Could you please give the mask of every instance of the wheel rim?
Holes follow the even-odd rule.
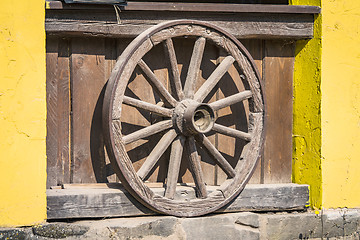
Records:
[[[264,111],[263,96],[258,72],[250,55],[245,49],[242,44],[229,34],[213,25],[197,21],[184,20],[163,23],[153,27],[140,34],[124,51],[117,61],[107,85],[104,99],[103,116],[104,132],[108,154],[115,171],[125,188],[139,201],[151,209],[163,213],[178,216],[198,216],[212,212],[220,208],[232,200],[242,190],[254,171],[263,143],[263,121]],[[171,66],[173,84],[175,89],[171,94],[163,85],[158,78],[142,58],[157,44],[163,44]],[[122,104],[135,107],[164,117],[164,119],[134,132],[124,135],[121,128]],[[204,101],[231,66],[236,64],[239,68],[245,85],[245,90],[210,103]],[[249,106],[248,123],[248,131],[244,132],[216,123],[216,111],[247,100]],[[162,103],[157,105],[127,96],[125,92],[136,66],[141,70],[147,80],[160,96]],[[247,141],[235,166],[231,166],[205,134],[211,131]],[[195,86],[203,56],[205,46],[209,41],[227,54],[203,84],[196,90]],[[202,146],[213,158],[218,166],[225,172],[228,177],[220,186],[210,187],[205,185],[199,157],[198,145]],[[172,39],[185,36],[196,37],[184,85],[181,81]],[[126,150],[126,145],[156,134],[162,134],[159,141],[146,158],[137,172]],[[183,154],[187,154],[189,164],[195,185],[196,198],[186,200],[176,199],[175,195],[181,162]],[[167,149],[170,149],[170,155],[166,183],[162,191],[151,189],[144,182]]]

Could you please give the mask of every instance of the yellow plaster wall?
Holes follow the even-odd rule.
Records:
[[[321,147],[321,115],[320,113],[321,99],[320,85],[321,81],[321,55],[322,51],[321,44],[321,39],[322,18],[321,15],[315,17],[314,32],[314,38],[310,40],[297,41],[296,50],[294,77],[293,128],[293,165],[292,182],[310,185],[310,203],[313,208],[321,208],[322,202]],[[320,0],[291,0],[289,4],[298,5],[306,5],[321,6]]]
[[[322,67],[322,81],[321,85],[322,97],[322,104],[321,108],[322,118],[322,153],[323,199],[323,208],[350,207],[360,207],[360,1],[348,0],[323,0],[322,13],[323,11],[323,44]]]
[[[45,17],[44,6],[44,0],[31,0],[23,1],[1,0],[0,5],[0,132],[1,139],[0,144],[0,226],[10,226],[29,225],[41,222],[46,218],[46,145],[45,141],[46,133],[46,102],[45,79],[45,38],[44,21]]]
[[[293,181],[299,183],[306,183],[311,185],[311,203],[314,208],[333,208],[344,207],[353,208],[360,207],[360,71],[360,1],[339,0],[291,0],[291,4],[322,6],[322,14],[315,19],[314,39],[307,41],[298,41],[297,46],[297,51],[295,63],[294,86],[294,117]]]

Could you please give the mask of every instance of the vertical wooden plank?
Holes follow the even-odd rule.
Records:
[[[294,43],[292,42],[267,40],[265,43],[265,50],[264,67],[263,72],[264,76],[266,103],[265,131],[264,162],[263,174],[264,178],[264,183],[282,183],[291,182],[292,141],[292,89],[293,75],[294,53]]]
[[[263,61],[263,47],[264,41],[262,40],[254,39],[250,39],[248,40],[241,40],[241,42],[249,52],[253,58],[255,62],[255,64],[259,71],[260,75],[261,79],[262,78],[262,74],[263,66],[262,67]],[[261,178],[261,172],[263,159],[259,159],[258,164],[249,182],[251,184],[257,184],[262,183]],[[259,80],[262,81],[262,79]]]
[[[100,38],[73,38],[72,43],[71,70],[72,96],[72,146],[73,150],[72,155],[72,183],[79,183],[106,182],[106,168],[104,152],[104,146],[102,137],[101,120],[102,99],[101,96],[106,81],[105,72],[105,40]]]
[[[69,42],[66,40],[55,38],[47,38],[46,47],[47,45],[46,66],[46,85],[47,107],[47,135],[46,139],[47,163],[47,187],[58,185],[70,182],[70,163],[69,138],[70,110],[70,91],[69,86],[70,82],[69,69]]]

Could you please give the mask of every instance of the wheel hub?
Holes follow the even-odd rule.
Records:
[[[215,115],[213,110],[208,104],[200,103],[191,99],[187,99],[180,102],[175,108],[173,116],[174,125],[175,125],[178,131],[187,136],[200,133],[205,133],[209,132],[212,128],[214,124],[215,120]]]

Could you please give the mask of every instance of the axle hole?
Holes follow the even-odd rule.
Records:
[[[193,116],[193,124],[196,130],[199,132],[203,133],[208,131],[212,128],[214,121],[214,116],[203,106],[202,106],[196,110]]]

